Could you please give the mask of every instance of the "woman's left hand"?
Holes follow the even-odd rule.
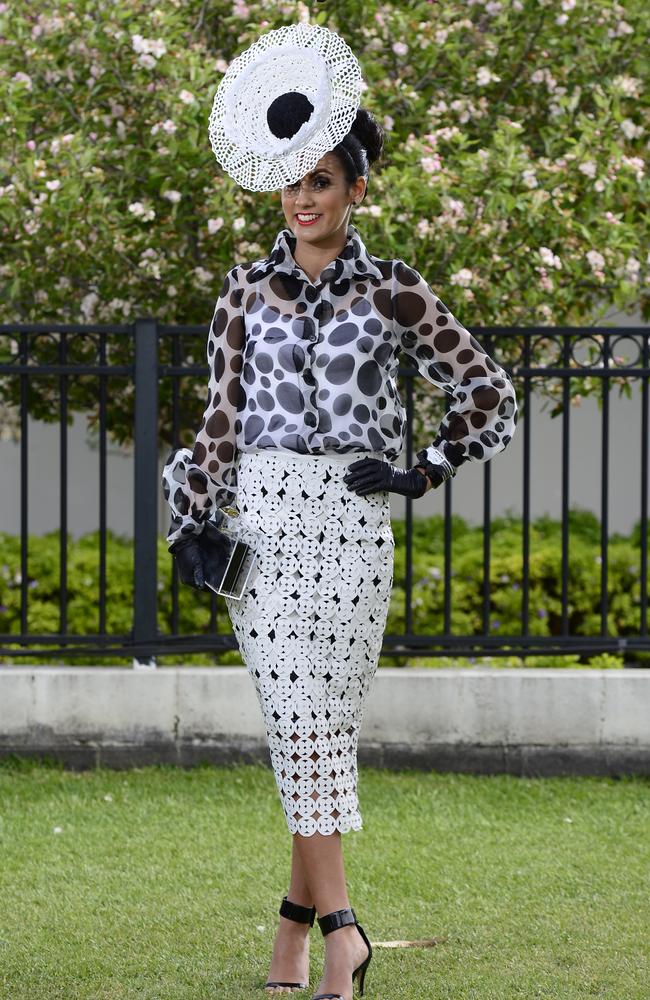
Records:
[[[431,487],[427,476],[416,468],[404,470],[395,467],[389,462],[367,457],[350,464],[343,479],[349,490],[363,496],[376,491],[388,491],[412,498],[419,498]]]

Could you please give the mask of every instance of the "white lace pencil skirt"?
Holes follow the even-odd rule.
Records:
[[[393,582],[394,547],[388,490],[360,496],[349,490],[343,480],[348,465],[366,456],[384,460],[381,452],[311,455],[260,448],[240,454],[236,502],[242,525],[256,530],[257,560],[241,600],[226,599],[233,630],[259,699],[268,738],[271,761],[289,831],[306,836],[363,829],[357,793],[357,746],[364,704],[378,665]]]

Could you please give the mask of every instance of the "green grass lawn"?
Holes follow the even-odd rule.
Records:
[[[178,1000],[263,998],[280,900],[287,889],[291,843],[271,770],[261,765],[182,769],[156,767],[127,771],[70,772],[27,762],[0,765],[0,991],[2,1000],[96,1000]],[[587,998],[646,1000],[650,994],[648,931],[650,924],[650,785],[642,778],[531,779],[360,769],[359,793],[365,830],[342,835],[352,905],[372,942],[442,937],[432,948],[376,949],[366,979],[367,1000]],[[316,924],[312,932],[311,989],[295,995],[309,1000],[321,974],[324,942]]]

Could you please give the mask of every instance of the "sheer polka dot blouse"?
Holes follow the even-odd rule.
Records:
[[[401,351],[410,358],[422,376],[452,397],[433,442],[417,452],[418,464],[441,464],[441,452],[455,469],[467,461],[487,462],[508,445],[517,423],[517,402],[511,379],[451,313],[418,272],[401,260],[384,260],[370,256],[355,225],[349,224],[345,248],[313,282],[294,260],[295,237],[288,228],[279,232],[269,258],[233,267],[225,276],[208,334],[207,354],[210,371],[206,409],[193,447],[172,450],[163,469],[162,486],[172,513],[168,544],[201,528],[214,509],[236,500],[238,455],[254,447],[305,454],[381,452],[391,462],[401,456],[406,430],[406,416],[395,382]]]

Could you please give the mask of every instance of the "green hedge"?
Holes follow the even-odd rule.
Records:
[[[590,636],[600,631],[600,524],[592,513],[573,509],[569,518],[569,626],[571,635]],[[497,636],[517,635],[521,629],[522,523],[514,514],[492,520],[489,634]],[[561,523],[543,515],[530,525],[530,633],[536,636],[558,635],[561,630]],[[437,514],[429,518],[414,518],[413,573],[413,632],[437,635],[444,626],[444,518]],[[482,633],[482,581],[483,531],[456,516],[452,518],[451,624],[453,634],[475,635]],[[612,636],[631,636],[639,633],[640,589],[640,527],[638,523],[629,536],[614,534],[609,537],[609,587],[608,630]],[[60,535],[57,531],[28,538],[28,591],[27,628],[30,633],[57,633],[59,626]],[[94,531],[74,541],[68,538],[67,631],[84,635],[99,631],[99,533]],[[133,588],[133,540],[107,533],[107,597],[105,608],[107,632],[129,633],[132,626]],[[20,539],[1,532],[3,559],[0,569],[0,635],[20,629]],[[179,589],[179,630],[181,634],[210,633],[211,596],[181,585]],[[404,631],[405,522],[394,520],[393,529],[396,542],[394,583],[386,632],[394,635]],[[623,657],[604,654],[597,656],[567,656],[493,657],[494,666],[578,666],[623,667]],[[161,537],[158,552],[158,628],[163,635],[171,632],[171,558]],[[380,665],[467,666],[476,660],[458,657],[386,657],[381,657]],[[158,663],[242,664],[238,650],[218,654],[160,656]],[[132,663],[129,657],[64,657],[57,654],[35,658],[30,663]],[[218,633],[232,632],[224,600],[216,598]],[[628,654],[636,662],[650,661],[650,654]],[[2,662],[22,662],[8,655]]]
[[[600,633],[600,522],[591,512],[574,509],[569,514],[568,588],[569,634],[586,637]],[[562,633],[562,575],[561,522],[544,515],[531,522],[529,536],[529,634],[536,636],[553,636]],[[523,525],[520,517],[513,515],[492,519],[490,537],[490,582],[489,635],[518,635],[521,630],[523,563],[522,557]],[[412,632],[437,634],[444,626],[444,517],[438,515],[424,519],[414,519],[413,552]],[[451,596],[451,632],[458,635],[475,635],[483,632],[483,528],[468,525],[461,517],[452,515]],[[633,636],[640,632],[640,521],[629,535],[615,534],[608,536],[608,605],[607,628],[611,636]],[[559,666],[622,667],[625,662],[642,662],[650,658],[638,653],[624,657],[609,654],[557,656],[499,657],[493,659],[494,666]],[[394,583],[387,631],[401,631],[404,623],[405,527],[402,521],[392,522],[396,545]],[[421,665],[469,665],[474,659],[436,657],[403,660]]]

